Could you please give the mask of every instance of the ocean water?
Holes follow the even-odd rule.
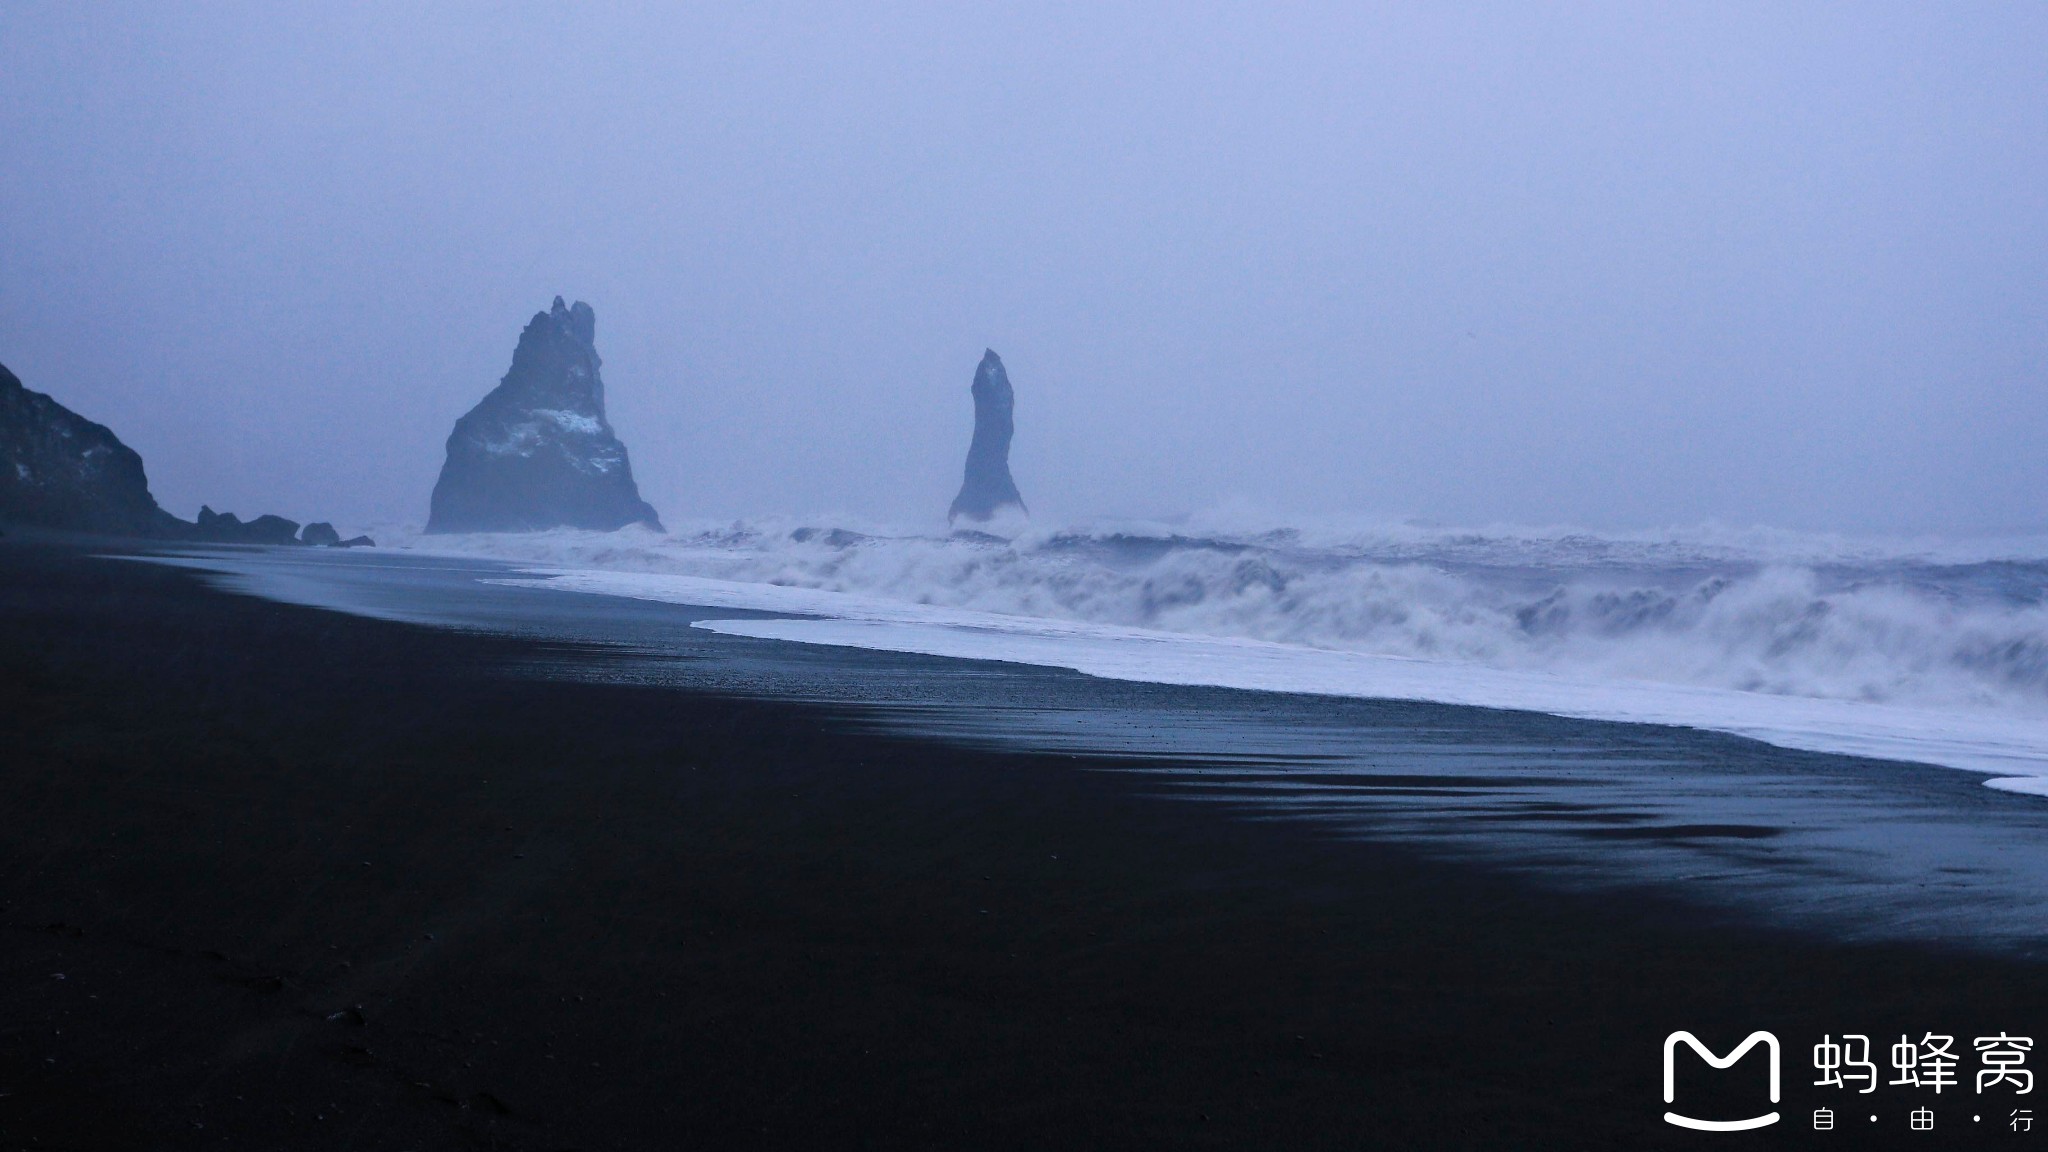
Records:
[[[1120,679],[1522,709],[1566,716],[1689,726],[1753,737],[1791,748],[1901,759],[1981,772],[1994,787],[2048,794],[2048,540],[1884,541],[1714,530],[1616,536],[1567,531],[1120,525],[1031,530],[1012,539],[826,522],[767,521],[685,527],[665,536],[646,531],[412,538],[410,547],[519,562],[561,589],[806,616],[810,619],[706,625],[762,638],[1044,665]]]
[[[1391,840],[1570,888],[1656,888],[1702,910],[1844,939],[1909,941],[2048,956],[2048,797],[2048,737],[2035,667],[2042,562],[2021,557],[1815,546],[1799,555],[1782,540],[1628,540],[1467,534],[1329,542],[1293,535],[1054,533],[1011,540],[855,531],[796,523],[682,532],[425,538],[371,551],[188,548],[141,558],[188,567],[232,591],[415,624],[519,635],[540,641],[525,674],[810,701],[846,727],[1073,760],[1075,767],[1133,775],[1148,792],[1334,836]],[[1391,598],[1374,611],[1323,604],[1348,586]],[[1456,620],[1464,648],[1433,640],[1423,617]],[[1425,589],[1402,620],[1393,588]],[[1659,667],[1650,652],[1689,653]]]

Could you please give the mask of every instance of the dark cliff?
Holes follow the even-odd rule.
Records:
[[[975,409],[975,426],[965,466],[964,482],[948,513],[949,522],[963,517],[976,522],[987,522],[1002,508],[1014,506],[1021,512],[1027,511],[1009,470],[1008,455],[1014,432],[1014,393],[999,355],[987,349],[971,386]]]
[[[0,522],[66,530],[149,536],[174,535],[183,524],[159,507],[148,489],[142,458],[106,427],[83,418],[46,395],[28,390],[12,372],[0,365]]]
[[[567,307],[558,296],[549,311],[537,313],[522,332],[510,369],[498,386],[457,422],[447,442],[445,464],[432,494],[428,533],[529,531],[558,527],[612,530],[637,522],[660,528],[658,515],[639,495],[625,449],[606,420],[599,358],[594,346],[595,312],[583,301]]]
[[[11,371],[0,365],[0,523],[58,530],[212,543],[370,545],[368,536],[342,541],[329,525],[322,525],[333,539],[297,538],[298,523],[268,514],[248,523],[203,507],[196,523],[184,521],[163,510],[150,493],[141,457],[106,427],[79,416],[45,394],[29,391]]]

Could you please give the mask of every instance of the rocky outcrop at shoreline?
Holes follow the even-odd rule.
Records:
[[[181,522],[160,508],[151,494],[140,455],[120,441],[110,429],[81,417],[45,394],[31,391],[10,371],[0,365],[0,522],[56,529],[148,536],[173,534]]]
[[[142,458],[105,426],[85,419],[45,394],[31,391],[9,370],[0,365],[0,523],[58,530],[213,543],[370,545],[366,535],[344,542],[330,525],[323,525],[334,539],[300,539],[298,523],[272,514],[247,522],[203,506],[196,522],[183,521],[160,507],[150,492]]]

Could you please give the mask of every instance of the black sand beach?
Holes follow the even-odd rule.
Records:
[[[1142,780],[1089,770],[1085,759],[986,752],[859,733],[828,708],[510,674],[536,657],[533,643],[366,620],[210,591],[191,573],[95,557],[92,541],[0,539],[0,1146],[34,1148],[1639,1148],[1839,1145],[2013,1146],[2048,1135],[2007,1131],[2015,1102],[1960,1093],[1822,1095],[1806,1049],[1825,1031],[2039,1035],[2048,986],[2021,962],[1895,946],[1847,946],[1730,924],[1645,896],[1568,896],[1396,847],[1336,842],[1288,824],[1147,796]],[[1754,1028],[1785,1038],[1784,1123],[1744,1136],[1685,1133],[1664,1125],[1658,1046],[1685,1027],[1723,1051]],[[1935,1104],[1936,1133],[1907,1133],[1905,1105]],[[1838,1131],[1815,1132],[1812,1108],[1847,1103]]]

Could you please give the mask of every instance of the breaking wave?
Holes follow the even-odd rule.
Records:
[[[1450,531],[1402,526],[1363,529],[1129,525],[1030,530],[1010,540],[976,533],[932,534],[837,522],[761,520],[685,527],[667,536],[648,531],[414,538],[413,546],[550,566],[677,574],[887,598],[907,603],[1541,672],[1805,697],[2048,716],[2048,550],[2037,539],[1961,546],[1922,541],[1880,542],[1715,529],[1628,535],[1516,530]]]

